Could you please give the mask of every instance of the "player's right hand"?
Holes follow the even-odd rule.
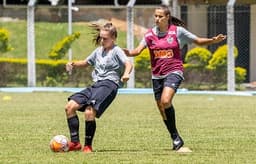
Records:
[[[121,78],[121,82],[125,82],[124,83],[128,81],[129,79],[129,74],[124,74]]]
[[[66,65],[66,70],[67,72],[71,72],[73,68],[73,62],[68,62]]]

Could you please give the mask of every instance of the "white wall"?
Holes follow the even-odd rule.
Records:
[[[251,13],[250,20],[251,18],[250,23],[250,53],[250,82],[256,81],[256,5],[251,5],[251,9],[250,11]]]
[[[187,9],[188,9],[188,13],[187,16],[188,20],[187,22],[188,30],[195,34],[196,35],[200,37],[207,37],[207,21],[208,23],[207,16],[207,6],[205,5],[189,5]],[[190,45],[189,48],[191,48],[195,46],[196,45]]]

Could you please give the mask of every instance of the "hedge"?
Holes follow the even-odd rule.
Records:
[[[90,67],[83,69],[77,69],[73,70],[72,75],[68,75],[68,74],[65,70],[65,64],[69,61],[65,60],[57,60],[38,59],[36,62],[36,76],[37,86],[71,86],[78,87],[85,86],[91,83],[91,69]],[[27,86],[27,59],[2,58],[0,58],[0,72],[1,76],[0,81],[0,87],[15,86]]]

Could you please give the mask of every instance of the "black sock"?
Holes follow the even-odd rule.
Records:
[[[67,119],[69,130],[70,132],[71,142],[77,142],[81,141],[79,139],[79,119],[77,115],[76,115],[72,117]]]
[[[92,145],[93,138],[96,130],[96,121],[94,120],[92,121],[85,121],[85,128],[86,126],[85,131],[85,145],[90,146]]]
[[[170,107],[166,109],[165,108],[165,112],[167,120],[164,120],[166,126],[170,134],[172,139],[174,139],[178,136],[178,132],[176,127],[175,114],[174,107],[172,106]]]

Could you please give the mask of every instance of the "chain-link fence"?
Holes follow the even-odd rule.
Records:
[[[54,7],[49,5],[35,7],[35,34],[36,72],[36,86],[83,86],[90,83],[90,70],[83,70],[75,72],[70,76],[65,74],[64,66],[65,60],[69,60],[67,56],[63,58],[63,63],[56,66],[56,64],[50,67],[45,63],[42,64],[42,60],[49,60],[48,53],[54,45],[68,35],[68,13],[67,6],[63,5]],[[27,59],[27,10],[26,6],[18,7],[7,5],[7,7],[0,6],[0,28],[4,28],[10,31],[10,43],[14,48],[14,50],[1,54],[0,69],[2,75],[0,82],[1,87],[10,86],[27,86],[27,75],[19,72],[26,72],[27,66],[22,60],[14,62],[14,59]],[[72,24],[73,32],[81,32],[81,37],[72,44],[73,60],[77,60],[84,59],[95,48],[91,42],[92,38],[91,32],[87,26],[91,23],[101,23],[105,21],[110,21],[117,26],[119,33],[117,42],[120,47],[126,47],[126,33],[127,29],[126,16],[126,7],[121,4],[118,8],[113,5],[105,6],[94,6],[78,5],[78,10],[72,12]],[[188,30],[201,37],[211,37],[221,33],[226,34],[226,6],[204,5],[180,6],[180,18],[186,22]],[[252,46],[256,44],[251,42],[251,37],[255,36],[252,32],[252,28],[256,26],[251,24],[251,17],[256,15],[255,10],[252,10],[250,5],[240,5],[234,7],[235,25],[235,45],[238,50],[238,56],[235,61],[235,66],[244,68],[246,71],[245,79],[236,83],[247,83],[256,79],[249,76],[256,73],[251,69],[251,65],[256,62],[249,62],[252,55]],[[202,79],[198,78],[199,72],[188,69],[187,74],[185,68],[185,76],[184,87],[196,89],[226,89],[226,72],[217,72],[225,75],[214,75],[206,71],[206,75],[202,75],[204,71],[202,70],[200,75],[205,77]],[[147,6],[135,5],[134,12],[134,45],[136,46],[142,38],[146,30],[154,25],[153,20],[153,14],[156,6],[152,5]],[[150,78],[150,71],[149,62],[143,66],[147,68],[142,68],[137,62],[142,60],[135,59],[135,65],[139,65],[135,70],[135,87],[151,87]],[[204,47],[214,54],[218,48],[226,44],[226,41],[218,44]],[[182,51],[184,62],[186,65],[186,54],[190,51],[195,48],[195,45],[190,45],[183,48]],[[213,79],[211,76],[223,77]],[[220,85],[216,87],[214,84],[219,83]],[[206,78],[205,83],[201,81]],[[151,4],[159,3],[159,1],[155,2]],[[149,60],[148,56],[145,60]],[[13,66],[17,64],[21,66]],[[206,69],[205,67],[200,69]]]

